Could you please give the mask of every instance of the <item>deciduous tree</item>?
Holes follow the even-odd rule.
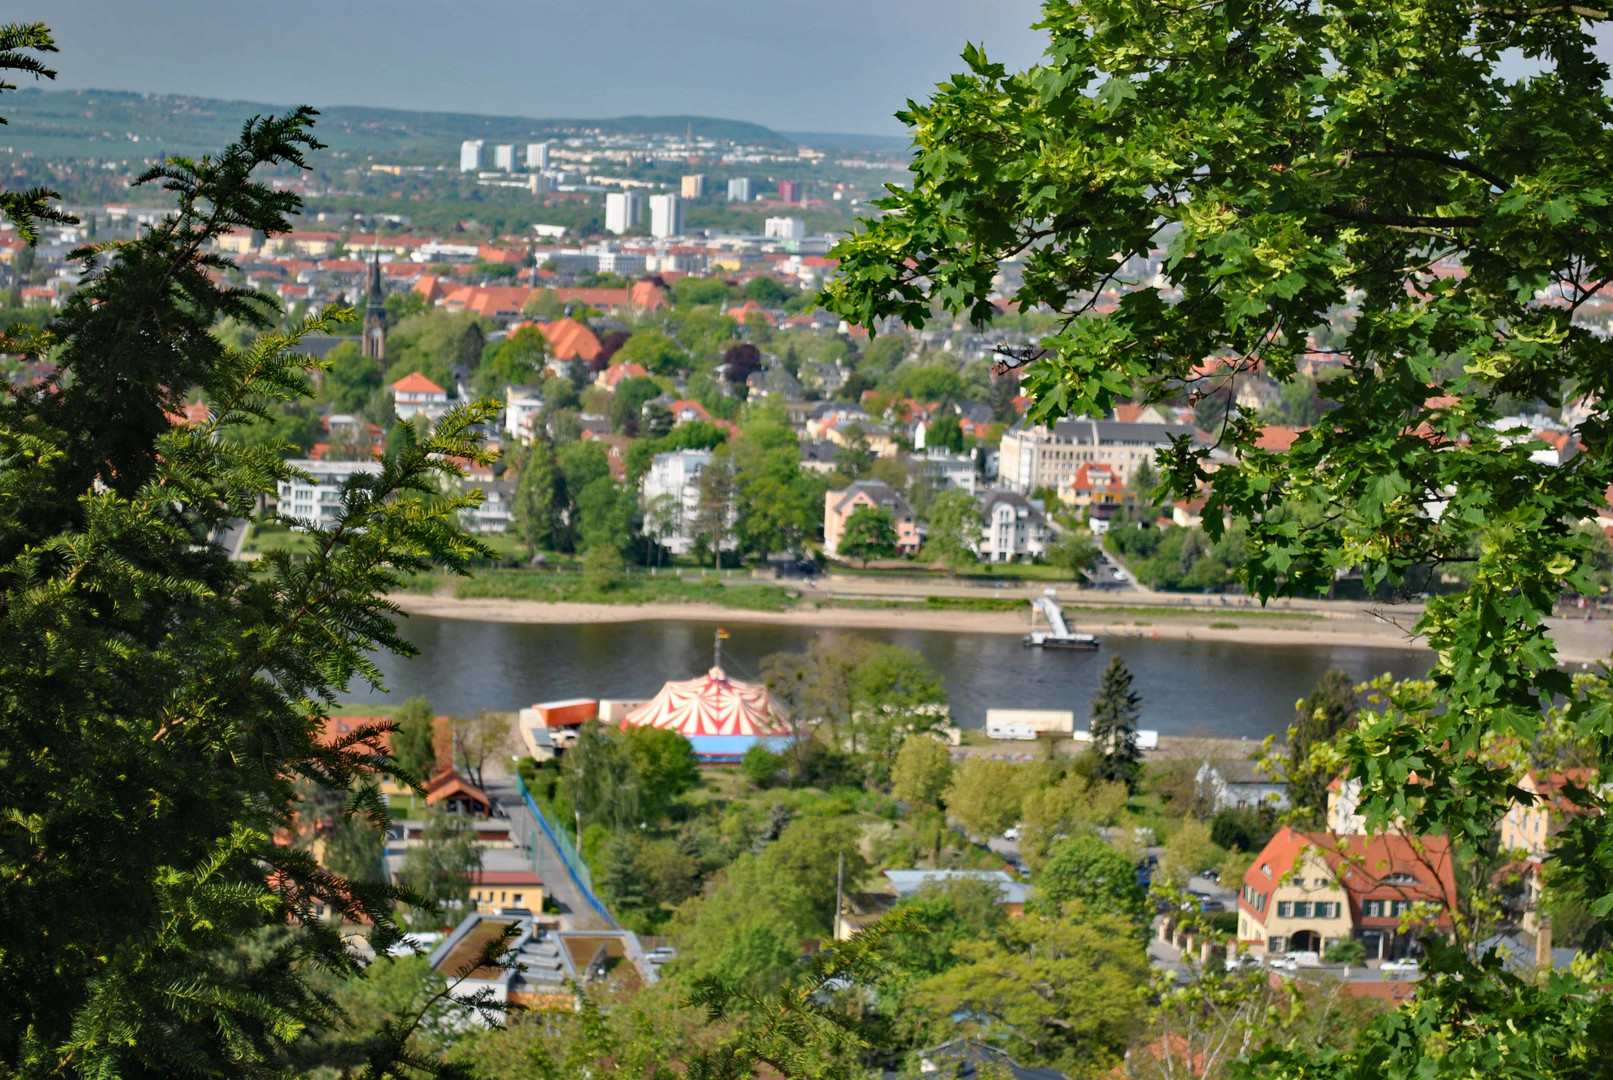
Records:
[[[898,536],[892,514],[881,507],[858,506],[847,518],[837,546],[837,554],[842,557],[859,559],[864,568],[871,559],[894,557],[898,551]]]

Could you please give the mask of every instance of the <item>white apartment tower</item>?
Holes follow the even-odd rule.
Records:
[[[472,172],[479,171],[483,164],[483,151],[484,143],[480,140],[467,140],[462,142],[460,157],[460,171],[465,172]]]
[[[730,202],[749,202],[753,200],[753,185],[750,178],[731,178],[728,183],[728,192],[727,197]]]
[[[806,231],[803,219],[794,217],[771,217],[766,219],[764,226],[764,235],[769,238],[775,238],[790,241],[799,241],[805,238]]]
[[[613,192],[606,195],[606,210],[605,227],[608,232],[620,235],[638,227],[643,213],[642,197],[636,192]]]
[[[705,197],[707,190],[707,178],[704,174],[682,175],[681,182],[681,196],[686,199],[695,199]]]
[[[680,235],[684,232],[684,211],[682,198],[678,195],[668,193],[651,196],[649,201],[650,213],[650,235],[656,238],[667,238]]]
[[[497,144],[494,148],[494,168],[508,172],[514,172],[516,168],[516,148],[514,144]]]
[[[549,168],[549,144],[544,142],[526,144],[526,166],[529,171],[541,171]]]

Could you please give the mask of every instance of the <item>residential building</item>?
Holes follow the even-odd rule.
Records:
[[[1231,808],[1270,806],[1276,809],[1286,809],[1288,805],[1286,784],[1259,771],[1257,762],[1245,760],[1222,760],[1213,762],[1205,758],[1195,776],[1195,791],[1216,811]]]
[[[888,426],[864,420],[842,419],[822,426],[819,433],[821,437],[843,447],[855,441],[859,434],[871,452],[878,458],[895,458],[901,449],[896,441],[895,435]]]
[[[664,239],[680,235],[684,232],[684,205],[681,196],[669,193],[652,195],[649,200],[650,214],[650,233],[652,237]]]
[[[512,144],[497,144],[494,148],[494,167],[505,172],[515,172],[517,165],[516,146]]]
[[[281,520],[293,522],[296,528],[332,528],[339,524],[342,509],[341,488],[350,478],[357,475],[373,475],[381,471],[382,465],[377,461],[336,461],[303,459],[288,461],[286,465],[307,475],[280,481],[277,488],[278,513]]]
[[[686,555],[693,551],[701,531],[700,520],[702,508],[699,481],[700,476],[711,463],[714,454],[708,450],[678,450],[655,455],[643,482],[642,502],[645,512],[644,532],[675,555]],[[729,510],[730,524],[722,544],[723,550],[734,550],[737,544],[732,527],[733,510]]]
[[[874,480],[858,480],[842,490],[825,492],[824,550],[831,555],[836,555],[846,522],[859,507],[873,507],[889,511],[896,526],[898,553],[909,555],[916,553],[921,543],[915,512],[905,499],[885,482]]]
[[[619,235],[637,228],[641,223],[643,212],[643,200],[641,194],[630,192],[612,192],[606,195],[606,213],[605,226],[607,231]]]
[[[1521,851],[1531,861],[1541,862],[1548,852],[1551,841],[1573,815],[1584,811],[1565,796],[1565,789],[1571,785],[1587,787],[1594,781],[1594,770],[1575,768],[1552,774],[1543,774],[1530,770],[1518,782],[1518,788],[1535,798],[1531,801],[1515,800],[1501,823],[1499,835],[1501,849],[1509,851]]]
[[[544,405],[543,399],[538,392],[530,388],[507,386],[504,419],[504,431],[511,440],[529,444],[534,433],[533,426]]]
[[[1042,502],[1005,489],[992,489],[978,495],[983,523],[982,537],[979,547],[981,558],[989,562],[1009,562],[1043,557],[1047,553],[1049,530]]]
[[[1003,435],[1000,448],[999,476],[1004,485],[1023,494],[1044,487],[1058,489],[1067,485],[1083,463],[1108,464],[1123,484],[1129,484],[1133,472],[1145,461],[1152,466],[1157,451],[1171,445],[1172,438],[1186,435],[1200,442],[1205,438],[1190,425],[1131,423],[1085,419],[1058,420],[1052,427],[1030,425],[1023,420]]]
[[[681,196],[686,199],[693,199],[704,198],[707,192],[707,178],[704,174],[682,175],[680,188]]]
[[[1083,463],[1066,484],[1058,488],[1059,500],[1064,504],[1086,512],[1087,519],[1105,522],[1112,520],[1123,507],[1137,503],[1137,497],[1121,479],[1116,469],[1108,463]]]
[[[799,241],[804,239],[806,234],[805,224],[803,219],[795,217],[770,217],[765,220],[764,227],[764,235],[768,237],[791,241]]]
[[[549,144],[546,142],[528,143],[526,149],[526,166],[529,171],[538,172],[545,170],[549,167]]]
[[[823,473],[830,473],[837,470],[840,448],[831,442],[818,440],[804,440],[799,443],[800,468]]]
[[[730,202],[753,202],[753,181],[748,178],[733,178],[728,181],[727,197]]]
[[[1408,955],[1418,934],[1430,928],[1449,934],[1457,899],[1453,859],[1445,837],[1410,838],[1396,834],[1372,836],[1299,833],[1284,825],[1260,852],[1245,876],[1238,904],[1240,948],[1268,956],[1307,951],[1322,952],[1332,943],[1353,939],[1362,942],[1369,959],[1397,959]],[[1412,928],[1403,925],[1407,917],[1422,913],[1428,916]]]
[[[460,172],[473,172],[481,170],[483,163],[483,153],[484,143],[480,140],[467,140],[462,142],[460,154]]]
[[[539,875],[531,870],[477,869],[470,877],[471,899],[477,911],[492,915],[506,909],[517,909],[538,912],[543,910],[543,882]]]
[[[393,400],[394,413],[401,420],[407,420],[418,414],[424,414],[430,422],[435,423],[448,409],[448,392],[419,372],[412,372],[388,387]]]
[[[980,483],[975,458],[967,454],[954,454],[941,451],[933,451],[910,457],[908,461],[914,474],[928,478],[936,490],[963,490],[975,495]]]
[[[479,485],[483,493],[483,501],[476,507],[463,510],[460,515],[462,526],[468,531],[481,534],[502,534],[508,532],[513,522],[513,508],[514,486],[510,480],[484,482]]]
[[[798,203],[802,201],[802,184],[798,181],[787,181],[779,181],[778,190],[778,201],[785,203]]]

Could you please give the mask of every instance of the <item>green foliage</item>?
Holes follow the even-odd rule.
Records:
[[[928,509],[928,529],[922,554],[952,569],[960,569],[977,563],[983,528],[979,505],[969,492],[961,490],[948,490],[937,496]]]
[[[1124,921],[1135,933],[1140,929],[1145,932],[1148,909],[1146,892],[1139,883],[1136,868],[1131,861],[1096,835],[1074,836],[1054,846],[1049,859],[1037,880],[1037,904],[1046,911],[1055,912],[1074,902],[1089,914],[1114,916]]]
[[[947,747],[933,738],[916,736],[905,739],[900,746],[892,771],[892,795],[896,798],[914,805],[939,806],[952,780],[954,770]]]
[[[485,339],[478,317],[471,312],[450,312],[441,308],[432,308],[401,320],[388,331],[385,381],[389,384],[412,372],[420,372],[440,387],[453,388],[455,371],[471,371],[480,365]]]
[[[548,351],[548,341],[536,326],[524,326],[511,333],[504,341],[488,347],[489,356],[482,360],[475,376],[474,385],[477,392],[485,396],[503,398],[505,386],[536,386],[542,383]]]
[[[1295,722],[1288,728],[1286,760],[1282,762],[1282,776],[1287,785],[1289,802],[1299,821],[1319,825],[1326,816],[1328,786],[1339,774],[1337,756],[1329,752],[1332,742],[1343,732],[1355,726],[1359,697],[1355,683],[1345,671],[1329,670],[1323,674],[1311,694],[1297,702]]]
[[[1,808],[0,999],[7,1003],[0,1062],[19,1075],[256,1075],[275,1070],[288,1042],[327,1011],[309,981],[314,968],[354,974],[355,958],[313,908],[327,904],[339,921],[372,923],[371,941],[382,952],[396,939],[395,890],[369,881],[347,882],[318,867],[308,852],[273,841],[299,817],[298,781],[356,795],[350,808],[378,825],[386,812],[366,780],[390,768],[375,727],[323,742],[326,704],[355,681],[377,682],[376,650],[408,652],[384,595],[436,565],[459,570],[486,551],[459,531],[458,514],[474,500],[441,494],[456,459],[487,460],[469,431],[491,415],[481,407],[448,415],[430,438],[400,440],[376,474],[358,477],[342,488],[343,524],[307,532],[312,551],[296,562],[277,552],[240,564],[207,538],[291,477],[278,448],[228,436],[312,392],[297,335],[330,329],[340,312],[233,349],[209,333],[226,317],[261,330],[280,318],[253,295],[217,285],[214,240],[235,227],[283,235],[299,199],[252,178],[260,164],[298,171],[312,146],[310,109],[249,122],[236,145],[215,156],[157,164],[141,180],[162,187],[175,212],[163,223],[87,262],[84,283],[40,339],[7,341],[5,351],[36,355],[49,347],[63,377],[49,393],[26,388],[0,401],[4,618],[9,696],[0,716],[5,791]],[[231,953],[242,942],[291,922],[301,929],[281,947],[251,957]],[[198,391],[214,406],[210,420],[172,427],[168,418]],[[372,1070],[396,1064],[378,1041]]]
[[[913,998],[935,1015],[967,1015],[965,1028],[1004,1048],[1022,1062],[1100,1075],[1117,1064],[1142,1027],[1149,959],[1127,918],[1115,914],[1086,912],[1069,916],[1033,914],[1003,922],[996,939],[961,940],[952,949],[959,962],[915,988]]]
[[[1226,853],[1213,842],[1210,827],[1191,816],[1181,821],[1166,843],[1164,852],[1160,860],[1157,880],[1181,889],[1186,889],[1190,877],[1219,866]]]
[[[554,547],[565,526],[560,516],[565,512],[563,480],[549,440],[536,438],[517,475],[511,509],[516,532],[532,555],[543,549]]]
[[[1137,722],[1141,697],[1132,690],[1132,676],[1119,655],[1115,655],[1102,673],[1098,690],[1093,700],[1091,714],[1092,748],[1097,757],[1096,779],[1122,782],[1134,787],[1140,766],[1141,752],[1138,746]]]
[[[631,727],[625,733],[627,748],[643,809],[646,814],[658,819],[666,815],[675,799],[696,787],[699,782],[698,760],[689,740],[679,732],[647,727]]]
[[[481,868],[481,850],[476,842],[475,833],[469,822],[435,808],[427,812],[421,838],[410,843],[406,853],[401,877],[416,899],[416,906],[426,926],[452,925],[458,921],[470,896],[472,876]]]
[[[859,559],[865,568],[870,559],[894,557],[897,553],[898,536],[892,514],[884,508],[866,505],[856,507],[846,519],[836,552],[841,557]]]
[[[422,781],[431,777],[437,770],[436,753],[434,743],[434,713],[430,702],[424,698],[414,697],[404,702],[396,719],[390,746],[394,760],[400,768]]]
[[[749,781],[756,786],[762,788],[768,787],[782,772],[786,764],[785,757],[773,752],[764,743],[756,743],[749,748],[741,760],[741,770]]]
[[[611,416],[613,427],[618,431],[633,435],[638,432],[643,408],[646,403],[662,394],[661,388],[653,379],[635,376],[621,381],[618,385],[611,403]]]
[[[1213,541],[1202,529],[1175,527],[1159,528],[1152,525],[1118,521],[1106,534],[1104,542],[1109,551],[1121,557],[1139,582],[1156,589],[1196,591],[1224,591],[1247,560],[1245,532],[1240,524]]]
[[[1325,963],[1358,966],[1364,965],[1366,958],[1365,946],[1359,941],[1352,939],[1340,939],[1331,945],[1324,951],[1322,959]]]
[[[663,375],[673,375],[689,367],[689,357],[676,341],[657,329],[643,329],[633,333],[612,358],[613,362],[639,364],[652,374]]]
[[[1018,767],[1009,762],[993,758],[969,756],[965,758],[955,772],[943,800],[950,814],[958,819],[969,835],[983,839],[1000,834],[1018,819],[1023,795]]]
[[[925,432],[925,445],[926,449],[943,450],[955,453],[961,453],[964,447],[965,439],[959,418],[954,414],[949,412],[938,415]]]
[[[1083,530],[1066,529],[1048,549],[1047,561],[1051,564],[1062,568],[1075,578],[1084,577],[1098,559],[1099,549],[1091,534]]]

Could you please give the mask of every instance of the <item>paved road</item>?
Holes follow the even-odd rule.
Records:
[[[485,776],[488,792],[509,817],[513,839],[527,850],[543,883],[545,895],[554,898],[572,929],[604,929],[608,926],[585,900],[582,891],[567,870],[559,852],[546,836],[517,790],[511,778],[489,774]]]

